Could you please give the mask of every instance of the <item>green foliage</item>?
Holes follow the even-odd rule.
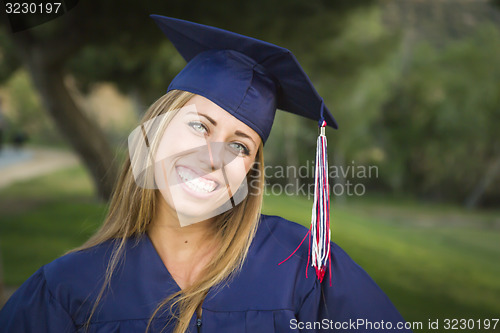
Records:
[[[433,197],[462,200],[480,180],[493,160],[500,155],[498,124],[500,120],[500,31],[495,27],[488,24],[479,27],[474,35],[463,40],[453,41],[441,48],[433,47],[423,42],[415,47],[411,66],[400,78],[391,97],[385,106],[382,121],[386,128],[383,134],[385,141],[385,148],[393,158],[387,161],[391,172],[400,174],[402,181],[396,189],[405,189]]]
[[[8,33],[4,30],[0,29],[0,84],[4,82],[19,68],[21,64],[21,60],[19,56],[15,50],[11,40],[8,37]]]
[[[106,47],[107,52],[103,53],[101,49],[92,47],[86,47],[76,56],[69,60],[68,65],[71,71],[78,79],[78,86],[86,94],[95,82],[111,81],[123,92],[128,93],[134,91],[138,93],[142,100],[153,100],[166,92],[167,84],[186,63],[171,44],[162,43],[154,49],[135,50],[133,57],[128,50],[113,45]]]
[[[41,144],[52,144],[60,142],[60,137],[51,120],[48,115],[44,112],[38,94],[34,89],[26,71],[22,70],[17,70],[6,83],[7,92],[10,98],[12,110],[11,109],[7,131],[8,135],[11,136],[21,131],[27,133],[30,142]]]
[[[390,89],[398,74],[398,68],[394,65],[399,38],[399,34],[390,31],[383,25],[380,8],[373,6],[355,11],[348,17],[341,35],[320,45],[317,53],[319,57],[317,71],[324,70],[323,74],[319,78],[319,90],[333,110],[339,125],[339,131],[332,134],[334,141],[334,148],[343,151],[348,159],[357,157],[361,152],[374,147],[374,139],[371,129],[381,113],[381,106],[391,93]]]

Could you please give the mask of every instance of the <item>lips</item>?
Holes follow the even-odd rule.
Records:
[[[218,187],[218,183],[215,181],[202,176],[195,172],[191,169],[187,167],[181,166],[177,166],[176,171],[179,177],[188,188],[193,191],[197,193],[203,194],[207,194],[212,192]]]

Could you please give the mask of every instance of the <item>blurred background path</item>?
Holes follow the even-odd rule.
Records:
[[[3,188],[17,181],[29,179],[75,165],[80,161],[75,154],[68,151],[46,148],[28,148],[16,149],[9,147],[5,147],[0,153],[0,188]]]

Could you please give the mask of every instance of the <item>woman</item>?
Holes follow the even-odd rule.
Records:
[[[333,330],[359,332],[395,330],[401,332],[402,317],[372,279],[335,244],[329,242],[328,225],[318,225],[321,236],[313,236],[313,256],[306,247],[297,247],[309,233],[306,228],[276,216],[260,215],[264,182],[262,147],[269,134],[277,107],[336,127],[335,121],[298,63],[288,50],[264,42],[211,27],[155,15],[154,19],[189,63],[170,84],[167,93],[151,106],[140,125],[129,137],[130,158],[126,162],[114,194],[106,221],[100,230],[83,246],[41,268],[19,288],[0,313],[0,332],[160,332],[280,332]],[[318,215],[312,221],[328,221],[327,200],[322,194],[329,185],[318,180],[316,202]],[[318,162],[326,163],[320,152]]]

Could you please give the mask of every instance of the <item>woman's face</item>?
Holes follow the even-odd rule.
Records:
[[[251,128],[211,101],[197,94],[176,114],[165,130],[161,139],[155,159],[155,181],[165,201],[177,214],[181,226],[187,225],[202,221],[228,210],[243,200],[247,193],[246,188],[246,175],[253,165],[261,140],[259,135]]]

